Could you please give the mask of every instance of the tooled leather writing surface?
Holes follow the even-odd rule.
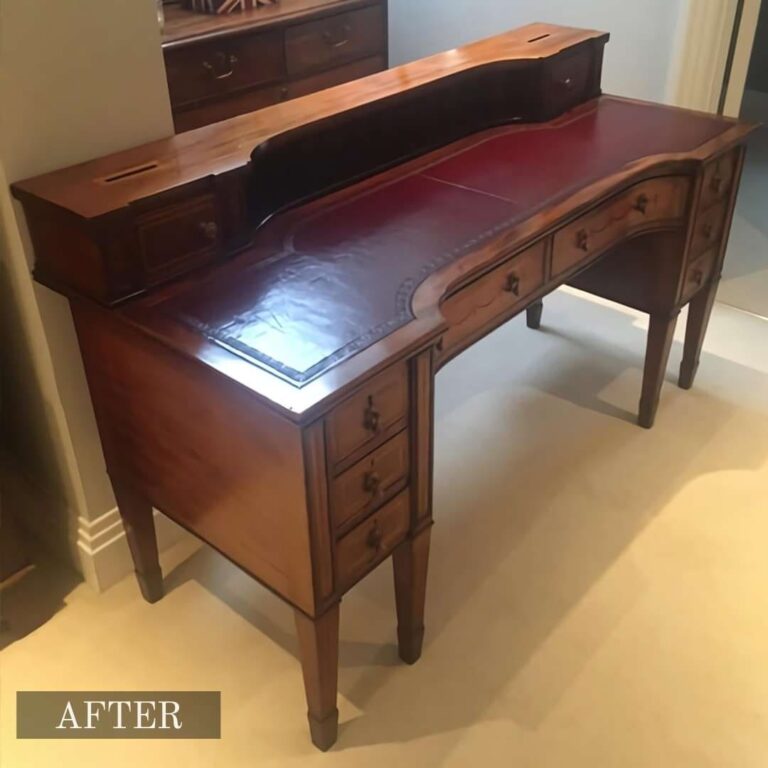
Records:
[[[427,276],[508,228],[572,193],[649,155],[691,151],[724,131],[722,119],[680,113],[664,107],[602,97],[551,123],[489,131],[425,168],[381,183],[348,190],[340,200],[335,197],[279,215],[259,231],[251,256],[239,259],[237,269],[216,268],[202,278],[183,281],[155,306],[157,310],[249,360],[278,373],[299,386],[411,320],[410,301],[415,289]]]

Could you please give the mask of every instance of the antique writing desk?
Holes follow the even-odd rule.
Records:
[[[323,750],[335,741],[339,603],[346,591],[389,556],[393,556],[400,656],[413,663],[421,653],[431,514],[433,382],[436,370],[468,345],[526,308],[529,327],[539,327],[543,296],[565,282],[651,314],[638,421],[647,428],[653,423],[677,314],[690,302],[679,386],[691,387],[717,286],[749,127],[727,119],[600,95],[603,33],[537,24],[278,106],[14,185],[25,209],[36,253],[36,279],[69,296],[108,466],[145,598],[159,600],[163,590],[153,523],[153,505],[203,539],[295,607],[312,739]]]

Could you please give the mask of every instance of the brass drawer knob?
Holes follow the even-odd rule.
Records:
[[[576,234],[576,246],[585,252],[589,250],[589,236],[588,232],[584,229],[580,229]]]
[[[364,491],[374,496],[378,495],[381,489],[381,477],[374,471],[372,470],[364,474],[363,481],[363,487]]]
[[[377,552],[381,549],[383,539],[383,535],[377,519],[374,523],[366,539],[366,543],[369,548]]]
[[[507,276],[504,286],[504,290],[509,293],[511,293],[516,296],[520,296],[520,278],[516,273],[512,272]]]
[[[634,206],[633,207],[634,209],[644,215],[647,211],[648,206],[650,201],[646,194],[640,194],[637,198]]]
[[[363,420],[363,425],[365,429],[373,433],[378,433],[381,426],[381,416],[377,409],[373,406],[373,398],[371,395],[368,399],[368,405],[365,410]]]
[[[199,229],[207,240],[212,241],[216,241],[218,234],[218,225],[213,221],[199,222]]]

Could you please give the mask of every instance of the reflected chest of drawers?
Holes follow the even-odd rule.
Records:
[[[387,0],[283,0],[276,4],[248,11],[220,16],[190,12],[175,4],[167,7],[163,39],[163,50],[175,129],[179,133],[321,90],[386,69],[387,65]]]

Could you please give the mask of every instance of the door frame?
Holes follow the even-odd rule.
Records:
[[[737,117],[743,96],[761,0],[684,0],[678,24],[677,47],[678,53],[674,61],[667,92],[667,100],[679,106],[716,113],[722,92],[730,52],[733,52],[725,99],[724,114]],[[734,27],[741,3],[739,28],[732,48]]]

